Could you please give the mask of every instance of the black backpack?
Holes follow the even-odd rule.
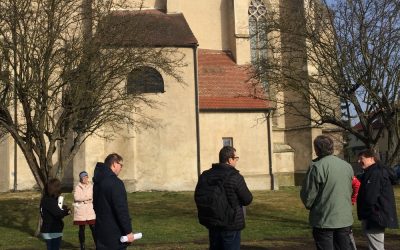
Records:
[[[211,174],[211,170],[207,170],[200,175],[198,183],[195,192],[194,196],[196,204],[198,211],[198,217],[200,224],[201,224],[208,228],[219,227],[225,227],[232,223],[235,215],[235,211],[230,204],[226,195],[225,189],[223,186],[225,182],[235,171],[230,171],[227,175],[217,178]]]

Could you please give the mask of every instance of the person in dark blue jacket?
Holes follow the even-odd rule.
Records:
[[[123,166],[123,158],[119,155],[114,153],[107,156],[104,163],[97,163],[94,173],[93,182],[93,205],[96,215],[95,233],[96,237],[96,250],[115,250],[126,249],[128,243],[133,242],[134,239],[132,231],[131,220],[129,213],[127,199],[126,190],[123,182],[117,177]],[[126,244],[120,241],[121,236],[127,236],[128,240]]]
[[[49,180],[46,186],[45,193],[41,201],[40,206],[40,210],[42,221],[40,232],[47,245],[47,250],[56,250],[60,249],[61,241],[63,233],[62,233],[64,225],[63,218],[71,213],[71,210],[65,205],[60,208],[58,204],[58,199],[61,193],[61,182],[57,179],[54,178]]]
[[[376,159],[375,154],[372,150],[365,150],[359,154],[358,161],[364,171],[364,173],[360,177],[361,184],[357,200],[357,209],[358,219],[361,220],[364,233],[368,239],[369,249],[373,249],[384,250],[384,236],[385,228],[398,228],[398,222],[396,210],[396,205],[394,193],[392,185],[396,183],[397,177],[392,169],[383,165]]]

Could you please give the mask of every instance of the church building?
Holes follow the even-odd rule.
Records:
[[[210,167],[212,163],[218,162],[218,152],[225,145],[234,146],[240,159],[237,168],[244,177],[251,190],[262,190],[277,189],[281,186],[291,186],[299,184],[313,156],[313,139],[324,132],[322,128],[313,128],[311,124],[299,126],[295,119],[278,110],[277,104],[269,99],[268,92],[263,84],[254,84],[250,72],[251,61],[261,53],[265,53],[259,47],[263,40],[261,32],[254,34],[258,27],[258,22],[266,17],[267,13],[283,4],[296,4],[304,8],[302,1],[256,0],[145,0],[141,9],[120,9],[113,11],[107,21],[121,24],[109,31],[114,40],[106,41],[116,46],[135,46],[135,37],[125,33],[129,24],[140,18],[142,24],[153,36],[148,46],[174,48],[184,56],[183,66],[180,70],[183,83],[177,83],[176,80],[149,66],[133,69],[126,79],[128,93],[139,87],[143,77],[148,77],[153,84],[142,89],[147,97],[163,104],[154,110],[144,106],[142,111],[158,120],[154,128],[135,130],[128,128],[111,141],[93,136],[86,140],[82,146],[71,167],[66,169],[63,183],[71,187],[79,181],[78,173],[85,169],[92,178],[95,163],[101,161],[110,153],[116,152],[124,158],[124,168],[120,175],[129,192],[156,190],[181,191],[194,190],[199,174]],[[18,162],[18,191],[35,187],[35,181],[21,153],[14,159],[15,150],[11,139],[2,142],[0,146],[0,154],[7,157],[0,169],[0,191],[7,191],[13,189],[14,175],[14,163]],[[286,93],[277,93],[277,98],[284,98]]]

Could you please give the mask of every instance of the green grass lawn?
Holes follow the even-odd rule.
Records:
[[[195,205],[193,199],[193,192],[139,192],[128,194],[129,205],[134,231],[143,233],[143,238],[135,242],[130,249],[207,249],[208,237],[207,230],[198,223]],[[299,188],[285,188],[278,191],[261,191],[253,192],[254,196],[253,202],[247,209],[246,227],[242,233],[242,249],[250,249],[254,250],[269,249],[279,250],[290,249],[300,250],[305,249],[314,249],[310,228],[307,221],[308,211],[304,209],[299,198]],[[39,194],[32,192],[20,192],[16,193],[0,193],[0,250],[9,249],[27,250],[32,249],[45,249],[45,242],[33,236],[38,218]],[[72,224],[72,215],[64,219],[65,224],[62,249],[78,249],[78,227]],[[386,235],[386,250],[400,249],[400,230],[387,230]],[[355,220],[354,233],[359,249],[366,249],[366,242],[362,235],[359,222]],[[95,249],[88,227],[86,231],[88,249]],[[400,188],[396,188],[397,209],[400,213]],[[65,204],[72,204],[72,194],[66,194]]]

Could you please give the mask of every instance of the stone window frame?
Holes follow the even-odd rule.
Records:
[[[263,0],[251,0],[248,10],[250,45],[251,61],[254,63],[258,62],[267,58],[267,36],[266,32],[267,12],[267,8]]]

